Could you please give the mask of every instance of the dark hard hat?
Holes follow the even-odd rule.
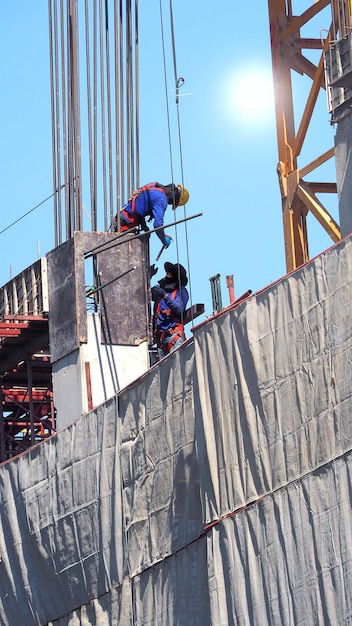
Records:
[[[169,262],[165,262],[164,266],[165,270],[166,273],[170,273],[174,279],[179,281],[181,285],[182,286],[186,286],[188,282],[187,274],[185,269],[182,265],[177,263],[173,264]]]

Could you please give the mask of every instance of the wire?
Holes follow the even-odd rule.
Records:
[[[160,0],[160,11],[161,29],[162,45],[163,59],[164,73],[165,93],[166,99],[167,121],[168,131],[170,160],[171,178],[172,182],[174,180],[173,173],[172,145],[171,137],[170,124],[170,115],[168,99],[167,94],[168,96],[168,87],[166,65],[165,45],[164,32],[163,18],[162,5],[162,0]]]
[[[189,287],[190,303],[193,304],[192,291],[192,286],[190,266],[189,245],[188,239],[188,235],[187,222],[185,221],[185,233],[186,247],[187,265],[189,280]],[[177,104],[177,118],[178,126],[179,148],[180,154],[181,174],[181,178],[182,184],[184,187],[183,155],[182,150],[181,131],[179,109],[178,102]],[[183,215],[186,220],[187,214],[186,209],[186,205],[183,205]],[[193,323],[193,317],[192,320]]]
[[[184,187],[184,179],[183,156],[181,134],[181,127],[179,109],[179,91],[185,82],[182,77],[178,77],[176,55],[175,31],[174,26],[172,0],[169,1],[170,16],[170,21],[172,48],[173,63],[175,87],[176,96],[175,100],[177,119],[178,137],[181,179],[182,184]],[[192,307],[192,294],[190,264],[189,249],[187,225],[185,220],[185,234],[186,248],[187,266],[189,281],[189,289],[190,303]],[[173,182],[173,170],[172,151],[170,131],[170,124],[168,102],[167,100],[167,111],[170,151],[171,175]],[[164,68],[165,66],[165,56],[164,45],[163,26],[161,4],[160,6],[161,20],[163,46]],[[176,239],[177,261],[179,264],[179,256],[178,233],[176,225],[175,227]],[[186,205],[183,205],[184,218],[186,218]],[[165,77],[166,101],[167,99],[167,82]],[[164,70],[165,76],[167,72]]]
[[[47,201],[54,196],[54,193],[53,193],[31,209],[16,220],[0,231],[0,235],[2,234],[24,218]]]

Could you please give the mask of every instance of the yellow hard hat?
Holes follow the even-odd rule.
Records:
[[[185,205],[188,202],[189,198],[189,193],[187,189],[181,185],[177,185],[177,186],[180,192],[180,197],[178,203],[179,206]]]

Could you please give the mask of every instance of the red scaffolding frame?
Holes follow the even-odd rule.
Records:
[[[0,323],[0,462],[2,463],[21,453],[52,435],[55,431],[55,411],[53,402],[52,375],[49,351],[49,341],[48,318],[43,315],[7,315]]]

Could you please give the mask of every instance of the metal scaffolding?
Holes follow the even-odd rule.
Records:
[[[46,259],[40,259],[2,287],[0,293],[0,462],[6,461],[45,439],[55,432],[55,413],[53,399],[49,339],[47,270]]]

